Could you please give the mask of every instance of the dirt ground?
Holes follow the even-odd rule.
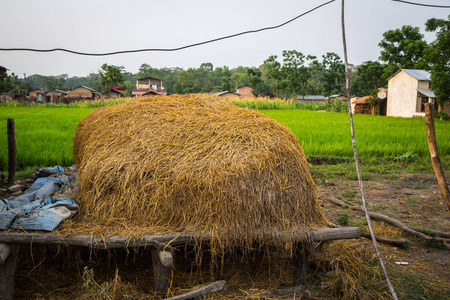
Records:
[[[434,174],[401,174],[392,178],[379,176],[363,182],[366,201],[372,210],[403,222],[408,225],[443,232],[450,233],[450,212],[446,211],[442,196]],[[407,250],[381,244],[380,248],[385,261],[400,271],[406,271],[410,270],[419,271],[424,275],[429,275],[450,282],[450,252],[440,245],[427,243],[403,232],[398,232],[399,236],[390,237],[407,239],[411,244]],[[335,197],[339,199],[343,199],[356,204],[362,204],[360,190],[358,181],[350,180],[330,180],[318,185],[318,192],[326,215],[330,222],[338,224],[343,214],[349,217],[347,226],[359,226],[367,230],[363,213],[343,208],[327,201],[328,197]],[[405,262],[409,265],[398,265],[394,262]],[[380,225],[381,221],[373,221],[376,225]],[[447,171],[446,178],[450,178],[450,173]],[[383,229],[376,234],[383,235]],[[367,240],[367,244],[371,247],[371,241]]]

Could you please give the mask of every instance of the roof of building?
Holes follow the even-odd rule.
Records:
[[[67,92],[62,90],[56,89],[54,90],[48,91],[47,94],[57,93],[66,94],[67,94]]]
[[[240,94],[232,92],[226,91],[223,92],[219,93],[218,92],[217,96],[222,96],[228,93],[230,94],[234,94],[240,96]]]
[[[140,96],[147,95],[162,95],[162,93],[154,90],[142,89],[138,89],[140,90],[132,90],[132,95]]]
[[[359,98],[358,98],[354,100],[352,100],[352,104],[366,104],[367,101],[369,101],[370,96],[364,96]]]
[[[321,95],[307,95],[301,96],[303,95],[297,95],[297,99],[302,100],[302,99],[310,101],[325,101],[325,96]]]
[[[124,90],[126,90],[126,87],[118,85],[114,85],[108,88],[109,89]]]
[[[95,93],[99,93],[97,91],[89,87],[85,86],[78,86],[76,87],[69,90],[69,91],[79,88],[80,88],[80,87],[88,90]]]
[[[406,73],[414,78],[418,80],[425,81],[430,81],[431,79],[431,73],[428,72],[428,71],[417,69],[400,69],[390,77],[389,76],[388,81],[402,71]]]
[[[252,88],[252,87],[247,84],[243,84],[245,85],[238,86],[237,89],[239,89],[243,87],[247,87],[245,86]]]
[[[151,77],[145,77],[143,78],[136,79],[138,80],[151,79],[162,81],[162,80],[157,78]]]
[[[430,98],[436,98],[436,97],[433,91],[432,90],[418,89],[417,90],[418,92]]]
[[[121,96],[125,96],[124,92],[121,91],[121,90],[113,88],[109,88],[105,90],[100,94],[103,94],[104,95],[110,92],[114,92],[123,95]]]

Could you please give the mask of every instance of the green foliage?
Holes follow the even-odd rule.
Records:
[[[400,29],[390,30],[384,33],[382,41],[378,44],[382,49],[380,53],[380,60],[387,63],[387,65],[384,71],[384,78],[385,80],[401,68],[412,69],[423,69],[426,64],[423,59],[424,53],[428,46],[426,40],[425,42],[424,37],[419,31],[419,27],[413,27],[409,25],[405,25]]]
[[[441,111],[442,112],[438,112],[435,117],[437,119],[443,120],[446,121],[450,121],[450,115],[447,114]]]
[[[374,90],[384,86],[385,85],[385,81],[382,76],[383,76],[385,65],[377,61],[368,61],[356,67],[357,73],[358,76],[352,81],[351,86],[351,91],[353,95],[363,96],[368,95]]]
[[[347,210],[339,214],[337,214],[339,217],[337,221],[339,224],[344,225],[348,225],[350,217],[350,211]]]
[[[85,290],[87,292],[95,298],[98,299],[111,299],[108,295],[109,289],[109,284],[110,283],[106,282],[101,285],[98,284],[94,279],[94,273],[93,269],[89,269],[86,265],[83,271],[82,278],[83,282],[82,286]]]
[[[345,76],[345,67],[339,56],[335,53],[326,53],[323,57],[324,72],[322,75],[321,79],[323,83],[323,91],[325,95],[330,96],[333,94],[344,94]]]
[[[105,89],[110,86],[115,85],[119,85],[123,84],[124,80],[123,79],[123,75],[124,67],[122,66],[107,65],[106,63],[102,65],[100,71],[99,69],[99,73],[101,80],[102,84]]]
[[[418,160],[418,155],[411,152],[407,152],[403,154],[398,156],[394,157],[394,161],[399,162],[409,163],[413,162],[417,162]]]
[[[425,51],[425,60],[428,62],[431,73],[431,86],[436,96],[437,101],[441,103],[450,99],[450,63],[449,65],[450,57],[450,14],[447,20],[431,18],[425,23],[426,31],[432,32],[436,32],[436,40],[432,42],[431,46]]]

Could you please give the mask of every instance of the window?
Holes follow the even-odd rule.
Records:
[[[428,98],[426,97],[421,97],[421,107],[420,112],[425,112],[425,109],[424,104],[427,103],[428,103]]]

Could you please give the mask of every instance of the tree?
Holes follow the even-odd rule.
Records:
[[[352,82],[351,90],[353,94],[361,96],[368,95],[375,89],[382,87],[385,83],[383,77],[385,65],[377,61],[367,61],[357,67],[357,76]]]
[[[103,87],[106,89],[108,86],[117,85],[123,84],[123,76],[122,72],[124,71],[124,67],[122,66],[107,65],[106,63],[101,66],[99,73]]]
[[[275,85],[276,89],[275,93],[278,97],[278,82],[283,79],[283,75],[281,69],[281,63],[277,61],[277,55],[273,55],[264,61],[263,66],[265,70],[265,74],[268,79],[272,79],[275,80]]]
[[[301,90],[302,92],[302,96],[306,95],[305,94],[309,79],[310,79],[311,75],[310,71],[308,67],[304,65],[306,60],[311,60],[316,58],[310,55],[306,56],[300,52],[293,50],[288,51],[284,50],[282,53],[283,57],[283,65],[281,69],[284,76],[287,80],[289,82],[289,86],[292,91],[292,96],[296,97],[298,91]]]
[[[261,76],[262,75],[260,70],[257,68],[250,68],[246,70],[248,71],[247,72],[249,85],[253,88],[256,94],[259,94],[260,92],[260,85],[262,81]]]
[[[384,33],[382,41],[378,44],[382,49],[380,53],[380,60],[387,63],[387,66],[384,71],[384,78],[385,80],[401,68],[412,69],[422,69],[426,66],[423,60],[424,51],[428,46],[423,35],[419,32],[419,28],[408,25],[404,25],[401,29],[390,30]]]
[[[18,77],[18,76],[13,73],[11,75],[7,73],[6,73],[0,76],[0,93],[6,92],[10,92],[15,89],[15,88],[20,86],[21,82]]]
[[[428,68],[431,72],[431,87],[436,95],[436,99],[439,104],[439,110],[442,110],[442,103],[450,98],[450,14],[447,20],[443,19],[436,19],[434,18],[430,19],[425,23],[426,31],[432,32],[436,32],[436,40],[432,42],[430,47],[425,52],[425,60],[429,63]]]
[[[324,71],[322,75],[323,87],[323,91],[327,97],[333,94],[338,94],[343,93],[344,86],[345,82],[345,67],[340,57],[335,53],[326,53],[323,57],[322,63],[324,68]]]

